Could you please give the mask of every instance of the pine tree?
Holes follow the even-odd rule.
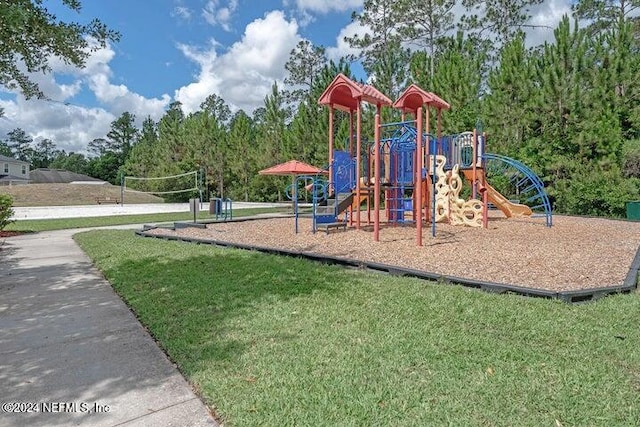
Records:
[[[11,155],[18,160],[30,162],[33,155],[33,148],[30,146],[33,140],[31,136],[27,135],[25,131],[20,128],[16,128],[8,133],[6,143],[11,151]]]
[[[415,54],[411,62],[412,80],[421,87],[437,94],[451,105],[451,109],[443,113],[443,131],[453,133],[472,129],[480,116],[480,101],[482,93],[482,85],[486,62],[486,52],[483,48],[484,44],[478,44],[472,39],[465,39],[462,33],[458,32],[455,38],[450,38],[443,40],[440,57],[436,64],[434,79],[431,79],[427,70],[428,58],[423,51]],[[432,129],[434,135],[436,130]]]
[[[151,177],[158,166],[158,160],[154,154],[158,140],[156,124],[150,116],[143,121],[142,126],[137,142],[133,145],[125,162],[124,171],[126,175],[137,177]],[[152,188],[145,184],[149,184],[143,181],[143,186],[139,189],[145,191],[150,191]]]
[[[350,37],[345,37],[345,41],[349,43],[351,47],[360,49],[362,53],[362,63],[365,70],[374,81],[374,85],[393,100],[397,97],[406,84],[409,59],[409,51],[404,45],[400,32],[402,20],[401,10],[394,0],[364,0],[362,13],[353,13],[351,21],[359,23],[362,27],[367,28],[368,32]]]
[[[423,48],[428,55],[429,61],[429,65],[428,69],[429,75],[433,78],[435,71],[435,63],[438,45],[440,40],[444,38],[447,32],[453,29],[453,8],[456,3],[454,0],[402,0],[395,3],[394,7],[398,7],[401,23],[399,30],[404,42],[414,43]]]
[[[184,114],[182,110],[182,104],[177,101],[170,104],[168,110],[158,123],[158,137],[159,141],[158,148],[158,155],[161,160],[159,166],[163,172],[159,174],[170,174],[165,172],[176,172],[175,164],[181,160],[183,153],[182,126],[184,119]]]
[[[264,115],[260,124],[261,128],[259,134],[260,141],[259,145],[258,168],[261,169],[272,166],[285,161],[293,154],[287,145],[291,141],[286,141],[286,121],[289,114],[284,104],[284,96],[276,83],[274,83],[270,94],[265,97],[265,106]],[[284,190],[286,181],[284,179],[275,177],[265,177],[264,183],[268,187],[274,189],[268,193],[277,194],[277,200],[282,200],[282,191]]]
[[[462,3],[468,13],[462,16],[461,23],[462,29],[471,31],[480,38],[491,40],[497,42],[496,46],[499,47],[516,37],[519,32],[524,28],[535,28],[537,26],[529,22],[531,17],[531,8],[536,5],[541,4],[544,0],[463,0]]]
[[[498,64],[489,74],[488,83],[488,93],[484,100],[483,113],[485,129],[491,137],[491,151],[514,157],[519,157],[519,150],[530,136],[530,129],[532,117],[532,98],[535,97],[534,68],[530,56],[525,47],[525,35],[521,32],[516,38],[504,45],[500,52]]]
[[[231,117],[231,111],[229,107],[225,101],[219,95],[215,94],[210,94],[200,106],[201,111],[206,112],[210,115],[216,118],[219,124],[223,126],[227,126]]]
[[[310,114],[310,110],[307,103],[303,101],[300,105],[293,119],[286,132],[285,137],[287,140],[287,146],[291,148],[292,152],[292,158],[306,162],[313,162],[314,152],[314,148],[312,144],[314,132],[317,130],[315,117]]]
[[[83,154],[71,152],[67,153],[62,149],[56,156],[50,164],[49,167],[55,169],[62,169],[81,174],[90,174],[91,172],[88,159]]]
[[[574,157],[578,151],[578,146],[573,142],[572,137],[576,132],[576,126],[583,118],[583,97],[587,95],[585,77],[587,73],[587,45],[585,41],[585,33],[579,29],[576,22],[572,31],[569,18],[565,16],[554,31],[555,39],[554,43],[545,43],[541,54],[537,62],[537,77],[540,87],[536,101],[536,107],[535,114],[538,120],[534,124],[535,132],[539,138],[537,146],[531,146],[531,158],[536,158],[543,164],[553,163],[553,159],[559,156]]]
[[[218,197],[226,197],[226,184],[229,173],[228,164],[230,153],[228,139],[228,126],[231,115],[230,109],[223,99],[214,94],[209,96],[205,102],[201,105],[202,111],[199,116],[200,122],[200,126],[203,138],[201,141],[203,145],[201,150],[204,154],[204,167],[207,182],[215,183],[216,187],[216,192]]]
[[[284,98],[283,94],[279,89],[277,83],[273,83],[271,92],[265,99],[265,113],[263,127],[263,138],[266,150],[265,165],[270,165],[279,163],[287,160],[292,153],[285,144],[285,139],[286,121],[288,113],[284,105]]]
[[[256,165],[255,134],[251,119],[244,111],[240,110],[233,117],[231,121],[228,139],[231,154],[228,161],[231,174],[233,175],[234,193],[241,196],[244,201],[249,201],[251,179],[258,173]]]
[[[307,40],[303,40],[291,51],[289,59],[285,65],[288,75],[283,82],[294,89],[287,92],[288,98],[295,103],[299,103],[308,100],[311,90],[314,86],[314,83],[327,61],[325,48],[321,46],[316,46]]]
[[[605,35],[606,45],[609,49],[609,53],[611,65],[608,70],[611,75],[610,85],[608,89],[620,120],[623,134],[628,139],[640,139],[640,88],[637,83],[640,79],[640,38],[634,37],[633,22],[620,22],[613,31]]]
[[[32,161],[32,168],[47,168],[56,156],[58,152],[56,148],[56,144],[52,140],[45,138],[38,142],[35,147],[33,152]]]
[[[128,112],[124,112],[115,120],[111,122],[111,128],[107,135],[107,150],[114,153],[117,156],[119,165],[123,165],[128,155],[131,148],[137,139],[139,131],[135,125],[135,115]]]
[[[589,23],[588,30],[592,35],[603,32],[619,31],[622,26],[637,18],[638,10],[640,10],[640,0],[578,0],[572,3],[572,9],[575,16],[579,19]]]
[[[100,157],[109,151],[109,142],[104,138],[96,138],[88,143],[88,149],[91,154],[96,157]]]

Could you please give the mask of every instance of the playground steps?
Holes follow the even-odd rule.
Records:
[[[338,229],[342,228],[343,231],[346,231],[347,223],[345,222],[332,222],[330,223],[322,223],[317,225],[318,230],[319,229],[324,229],[327,235],[331,229],[339,230]]]
[[[326,224],[332,224],[337,223],[338,215],[341,213],[351,205],[354,197],[354,193],[338,193],[336,198],[335,195],[326,200],[322,205],[316,207],[315,212],[315,221],[319,226],[326,227]]]
[[[321,205],[316,208],[316,215],[321,216],[328,215],[337,216],[351,205],[354,197],[354,193],[338,193],[337,197],[336,199],[335,195],[326,200],[326,205]]]

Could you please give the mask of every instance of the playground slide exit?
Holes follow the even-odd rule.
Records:
[[[530,207],[525,205],[514,203],[510,201],[494,188],[486,182],[487,199],[505,214],[506,218],[517,217],[530,216],[532,215],[532,211]],[[464,170],[465,178],[471,181],[473,178],[473,174],[472,170]],[[482,180],[483,171],[478,169],[477,173],[480,180]]]

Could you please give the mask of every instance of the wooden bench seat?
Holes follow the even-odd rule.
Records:
[[[97,204],[106,204],[110,203],[117,204],[119,203],[119,199],[115,198],[107,197],[96,197],[96,200]]]
[[[347,223],[345,222],[336,222],[332,223],[325,223],[317,224],[317,228],[320,229],[324,229],[327,235],[331,229],[337,229],[335,230],[342,228],[343,231],[346,231]]]

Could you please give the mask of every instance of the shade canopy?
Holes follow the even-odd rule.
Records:
[[[313,175],[323,173],[327,173],[326,171],[303,162],[295,160],[290,160],[290,161],[276,165],[258,172],[260,175],[278,175],[282,176],[291,175]]]
[[[321,105],[329,105],[337,109],[348,112],[356,111],[360,102],[363,101],[378,106],[389,105],[393,104],[390,99],[373,86],[356,82],[348,78],[344,74],[340,73],[334,79],[330,85],[325,89],[318,102]]]
[[[408,87],[394,103],[392,107],[406,111],[413,112],[425,104],[432,106],[440,110],[446,110],[450,109],[450,105],[432,92],[427,92],[416,85],[414,83]]]

